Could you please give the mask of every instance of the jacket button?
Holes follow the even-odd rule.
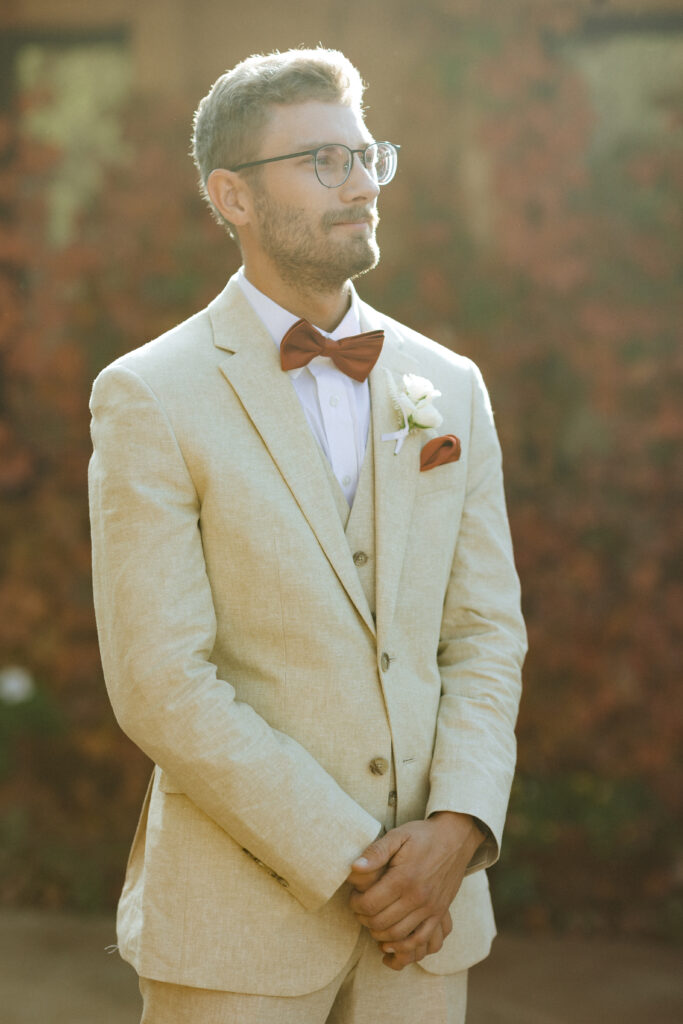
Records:
[[[380,661],[381,668],[385,673],[389,669],[390,663],[390,659],[389,655],[385,652],[383,652]]]
[[[361,566],[366,564],[368,560],[368,557],[366,553],[362,551],[358,551],[353,554],[353,561],[356,566]]]
[[[387,760],[382,757],[376,757],[371,760],[369,764],[369,768],[372,774],[379,776],[384,775],[387,771],[389,766]]]
[[[388,805],[395,808],[397,801],[397,791],[390,791],[388,798]]]

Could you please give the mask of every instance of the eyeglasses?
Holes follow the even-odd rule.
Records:
[[[342,186],[349,178],[353,165],[354,154],[359,154],[365,168],[380,186],[388,184],[396,173],[399,145],[384,141],[373,143],[362,149],[353,149],[342,144],[326,144],[317,148],[275,157],[247,162],[228,169],[235,172],[249,167],[306,156],[313,156],[316,178],[325,188],[336,188]]]

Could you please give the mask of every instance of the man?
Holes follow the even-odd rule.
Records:
[[[103,665],[113,707],[122,727],[156,763],[129,861],[118,917],[120,951],[140,974],[144,1024],[453,1022],[464,1020],[467,968],[488,953],[494,930],[485,872],[498,853],[514,763],[514,734],[524,633],[503,497],[500,453],[484,384],[474,365],[378,313],[359,299],[350,281],[377,264],[377,196],[395,172],[396,146],[374,141],[363,120],[359,74],[340,53],[318,49],[250,58],[217,80],[195,115],[194,153],[204,195],[240,246],[244,265],[210,306],[167,334],[118,360],[96,379],[92,399],[94,453],[90,473],[95,597]]]

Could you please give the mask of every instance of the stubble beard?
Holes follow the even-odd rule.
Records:
[[[299,208],[274,202],[263,190],[256,201],[260,242],[264,250],[276,266],[280,275],[285,282],[299,290],[315,294],[340,291],[347,281],[360,276],[376,266],[381,255],[375,236],[375,228],[379,218],[374,210],[360,205],[344,211],[343,220],[350,222],[369,218],[372,230],[368,233],[348,233],[348,237],[341,237],[345,229],[336,230],[334,226],[342,221],[341,214],[325,213],[317,225],[312,228],[308,219],[311,215]]]

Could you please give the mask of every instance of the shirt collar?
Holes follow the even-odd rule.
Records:
[[[248,301],[270,334],[278,349],[285,334],[300,318],[291,313],[258,289],[247,278],[241,266],[234,276]],[[320,333],[335,340],[360,333],[360,322],[359,301],[354,285],[350,282],[351,301],[348,311],[333,332],[328,332],[314,325]],[[305,367],[301,367],[287,372],[293,377],[298,376]]]

